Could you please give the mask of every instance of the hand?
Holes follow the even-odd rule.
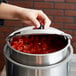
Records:
[[[36,28],[40,27],[40,23],[44,25],[44,28],[48,28],[50,26],[51,22],[44,12],[43,12],[40,10],[30,9],[19,7],[14,5],[3,3],[1,3],[0,8],[0,19],[9,19],[16,20],[20,20],[25,23],[31,25],[35,25]]]
[[[40,27],[40,23],[44,25],[44,28],[48,28],[50,26],[51,22],[44,12],[40,10],[30,9],[28,9],[22,8],[18,16],[21,21],[29,25],[35,25],[36,28]]]

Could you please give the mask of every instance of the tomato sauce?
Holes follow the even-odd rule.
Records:
[[[36,54],[46,54],[50,53],[55,52],[64,48],[67,44],[67,39],[64,38],[64,36],[56,35],[57,34],[51,35],[47,34],[49,35],[33,35],[25,36],[27,35],[13,37],[12,41],[10,43],[13,48],[17,50],[25,53]]]

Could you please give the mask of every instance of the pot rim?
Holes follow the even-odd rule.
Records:
[[[7,60],[8,60],[14,64],[24,68],[35,69],[44,69],[53,68],[57,66],[63,65],[65,63],[69,62],[71,59],[73,55],[73,49],[71,45],[70,45],[69,49],[70,47],[69,55],[61,61],[55,64],[53,64],[49,66],[30,66],[21,64],[15,61],[8,56],[10,55],[6,55],[6,51],[5,48],[7,47],[7,43],[4,48],[4,54]]]
[[[70,46],[70,40],[68,40],[68,44],[63,48],[55,52],[50,53],[46,54],[35,54],[25,53],[17,50],[13,48],[12,47],[8,42],[8,45],[11,49],[17,53],[25,55],[36,56],[45,56],[50,55],[57,54],[62,52]]]
[[[23,54],[23,55],[31,55],[31,56],[47,56],[47,55],[54,55],[54,54],[57,54],[62,52],[70,46],[71,42],[70,39],[67,37],[68,40],[67,45],[63,48],[55,52],[49,53],[48,54],[30,54],[30,53],[25,53],[17,50],[16,49],[12,48],[12,46],[10,44],[6,39],[7,45],[15,52],[20,54]],[[25,27],[26,29],[33,28],[33,27]],[[15,31],[15,32],[19,32],[21,30],[20,28],[19,30]],[[14,32],[12,34],[13,34]],[[52,27],[53,28],[53,27]],[[23,29],[23,28],[22,29]],[[55,28],[54,28],[55,29]],[[39,30],[40,31],[40,30]],[[42,31],[42,30],[41,30]],[[38,33],[39,34],[39,33]],[[41,34],[41,33],[40,33]],[[45,33],[44,33],[45,34]],[[47,34],[48,34],[48,33]],[[11,34],[10,34],[11,35]]]

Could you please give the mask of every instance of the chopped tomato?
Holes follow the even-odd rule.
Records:
[[[55,35],[31,35],[27,36],[20,36],[14,37],[10,43],[13,48],[20,51],[25,53],[36,54],[46,54],[50,53],[55,52],[65,47],[66,45],[66,41],[63,36]]]

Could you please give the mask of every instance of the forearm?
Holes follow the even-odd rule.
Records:
[[[0,19],[10,19],[19,20],[18,16],[17,16],[19,12],[20,10],[21,12],[21,8],[16,6],[4,3],[1,3],[0,6]]]

